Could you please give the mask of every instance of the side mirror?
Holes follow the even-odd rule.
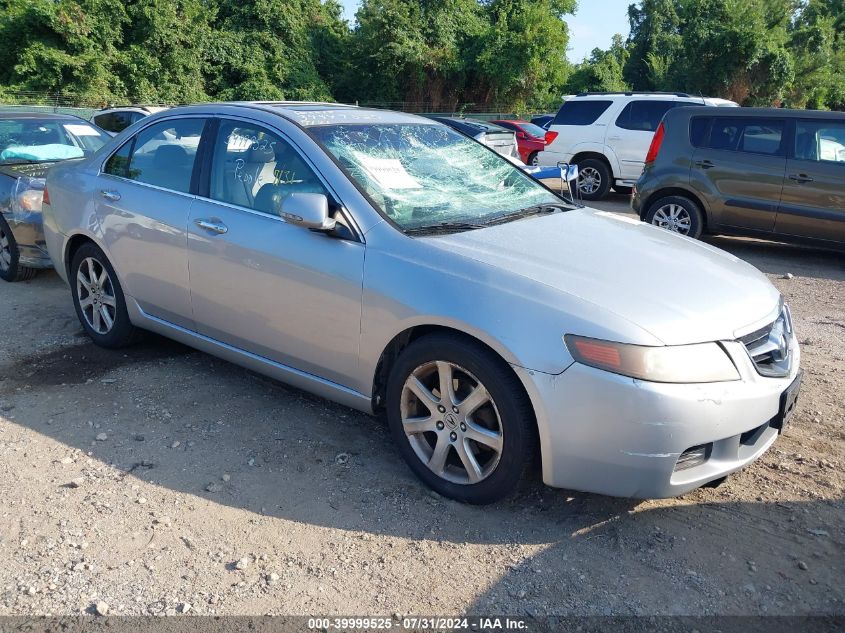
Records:
[[[287,222],[302,227],[319,231],[332,231],[335,227],[336,221],[329,216],[328,200],[325,194],[297,192],[288,195],[281,203],[281,217]]]

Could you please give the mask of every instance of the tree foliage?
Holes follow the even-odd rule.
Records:
[[[608,51],[597,50],[574,73],[570,86],[580,88],[576,78],[584,77],[593,89],[607,89],[614,84],[636,90],[684,91],[731,99],[746,105],[785,105],[795,107],[842,108],[845,101],[845,0],[642,0],[629,6],[630,35],[624,47],[626,53],[622,74],[625,84],[611,81],[614,60],[620,59],[618,40]]]
[[[576,0],[362,0],[354,26],[343,20],[340,0],[0,0],[0,97],[27,92],[69,95],[86,104],[141,102],[192,102],[210,99],[330,99],[388,104],[400,102],[406,107],[433,110],[454,110],[463,104],[520,111],[553,107],[564,93],[591,90],[677,90],[726,97],[748,104],[845,109],[845,0],[641,0],[627,9],[631,30],[627,41],[617,36],[607,50],[596,49],[574,68],[565,57],[569,36],[566,19],[576,9]],[[580,0],[585,7],[597,0]]]

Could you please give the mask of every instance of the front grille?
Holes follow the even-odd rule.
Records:
[[[769,377],[782,377],[788,375],[791,369],[792,353],[792,326],[791,317],[788,307],[784,304],[777,319],[772,323],[739,339],[745,347],[759,374]]]

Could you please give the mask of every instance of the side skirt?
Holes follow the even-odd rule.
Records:
[[[134,325],[161,335],[201,351],[246,368],[292,386],[369,414],[373,413],[371,397],[341,385],[216,340],[148,314],[142,310],[135,300],[127,296],[127,308],[130,319]]]

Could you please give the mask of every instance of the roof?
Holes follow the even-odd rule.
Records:
[[[70,120],[79,121],[80,117],[73,115],[48,112],[26,111],[10,111],[0,110],[0,119],[8,120],[21,119],[59,120]]]
[[[691,115],[721,116],[730,118],[745,117],[790,118],[815,119],[837,119],[845,122],[845,112],[775,108],[750,108],[746,107],[736,108],[685,108],[672,108],[667,114],[678,116],[687,113]]]
[[[413,124],[430,123],[429,119],[415,115],[386,110],[366,108],[345,104],[318,102],[269,101],[245,101],[241,102],[211,102],[173,108],[169,113],[176,114],[183,112],[187,113],[197,109],[206,110],[226,106],[251,108],[279,114],[305,127],[321,125],[384,123],[394,124],[398,123]]]

